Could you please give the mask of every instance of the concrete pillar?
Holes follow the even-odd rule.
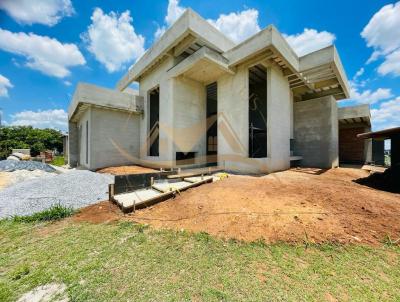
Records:
[[[294,147],[295,155],[304,157],[301,162],[302,166],[325,168],[338,167],[338,128],[337,107],[336,100],[331,96],[327,96],[321,98],[298,102],[294,102],[294,134],[295,138]]]
[[[72,167],[76,167],[78,163],[79,156],[78,143],[78,128],[76,123],[70,122],[69,121],[68,128],[69,135],[68,138],[68,164]]]
[[[400,135],[395,136],[391,137],[391,166],[393,166],[397,164],[400,165]]]

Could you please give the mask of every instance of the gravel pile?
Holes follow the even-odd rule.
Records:
[[[2,173],[7,174],[8,181],[7,186],[11,186],[17,183],[20,183],[24,181],[39,178],[44,179],[42,178],[53,177],[57,175],[56,173],[48,172],[41,170],[28,171],[26,170],[15,170],[17,171],[9,172],[4,172]]]
[[[69,173],[62,174],[49,178],[38,178],[22,182],[0,191],[0,219],[15,215],[28,215],[45,210],[55,204],[59,204],[72,207],[76,209],[95,203],[99,201],[108,199],[108,184],[114,183],[114,177],[107,174],[102,174],[81,170],[76,170]]]
[[[47,164],[39,162],[33,161],[25,161],[7,160],[3,160],[1,161],[0,162],[0,171],[13,172],[11,171],[20,170],[26,170],[31,171],[36,170],[40,170],[48,172],[53,172],[57,171],[54,168]]]

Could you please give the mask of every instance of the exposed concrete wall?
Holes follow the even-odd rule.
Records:
[[[225,169],[236,171],[242,169],[248,169],[245,163],[248,156],[248,145],[249,135],[248,130],[248,71],[247,66],[240,66],[237,70],[235,75],[225,75],[218,80],[218,88],[217,92],[218,100],[218,160],[220,165],[225,165]]]
[[[206,89],[203,84],[186,78],[179,77],[174,80],[174,101],[174,150],[173,156],[175,156],[176,152],[196,152],[196,163],[205,163],[206,147]]]
[[[92,146],[91,145],[91,108],[88,108],[82,115],[77,124],[78,130],[78,147],[79,149],[78,166],[81,166],[90,169],[91,151]],[[88,127],[88,131],[86,131],[86,127]],[[87,154],[86,152],[88,146]]]
[[[288,169],[290,166],[290,128],[291,124],[290,120],[291,110],[291,97],[289,85],[287,80],[280,71],[274,68],[270,68],[268,74],[267,81],[269,81],[268,90],[267,128],[268,138],[268,156],[269,160],[268,167],[268,172],[278,171]]]
[[[267,158],[249,158],[249,152],[248,148],[249,140],[249,117],[248,108],[249,104],[248,95],[248,65],[243,65],[238,67],[235,75],[227,75],[221,78],[218,83],[218,160],[220,165],[224,165],[226,169],[236,171],[252,173],[261,173],[278,171],[287,169],[290,165],[290,128],[291,96],[288,82],[281,72],[270,66],[267,71]]]
[[[69,121],[68,126],[68,164],[72,167],[76,167],[78,163],[79,150],[78,149],[78,131],[77,124]]]
[[[338,167],[338,124],[336,100],[331,96],[294,103],[294,124],[295,146],[295,154],[303,157],[301,164],[304,166],[327,168]]]
[[[140,122],[140,157],[143,161],[143,164],[151,165],[155,167],[170,167],[174,165],[173,142],[173,128],[174,124],[173,119],[174,115],[173,112],[174,108],[173,103],[173,85],[174,79],[167,76],[167,70],[174,66],[174,60],[171,56],[155,68],[151,73],[147,73],[140,81],[139,90],[144,99],[144,106],[145,110],[142,118]],[[160,117],[159,121],[160,125],[159,142],[159,156],[156,157],[147,155],[147,140],[149,129],[149,98],[148,91],[158,86],[160,89]]]
[[[90,167],[92,170],[109,166],[114,166],[138,163],[139,153],[139,132],[140,116],[122,111],[110,110],[98,108],[92,108],[91,117],[91,140]]]

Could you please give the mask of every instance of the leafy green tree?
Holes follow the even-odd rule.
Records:
[[[38,155],[41,151],[48,150],[52,150],[56,149],[57,151],[62,152],[63,146],[62,134],[60,131],[52,129],[39,129],[28,126],[13,126],[9,127],[4,127],[0,128],[0,159],[3,159],[10,155],[13,148],[30,148],[32,157]]]

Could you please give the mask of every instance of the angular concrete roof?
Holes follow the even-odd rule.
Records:
[[[77,86],[71,103],[68,109],[68,119],[71,121],[76,121],[79,117],[88,107],[92,106],[114,110],[118,110],[141,113],[143,109],[143,98],[130,92],[126,93],[104,88],[90,84],[80,82]]]
[[[365,123],[369,125],[371,125],[371,117],[370,108],[368,104],[364,104],[364,105],[353,106],[343,107],[338,108],[338,119],[340,124],[346,124]]]
[[[199,61],[204,63],[204,59],[210,59],[206,52],[215,59],[209,62],[216,68],[224,69],[228,72],[233,71],[234,67],[245,62],[266,60],[280,68],[288,79],[296,102],[328,95],[332,95],[338,100],[349,97],[349,87],[347,78],[336,48],[332,46],[311,53],[299,58],[286,40],[275,27],[271,25],[244,41],[236,45],[222,33],[192,10],[188,9],[146,53],[135,63],[118,83],[117,88],[122,91],[133,81],[140,81],[140,77],[166,56],[180,57],[183,53],[185,59],[179,61],[173,68],[178,76],[177,70],[184,70],[188,65],[190,61],[192,65],[197,62],[199,67],[206,69]]]

